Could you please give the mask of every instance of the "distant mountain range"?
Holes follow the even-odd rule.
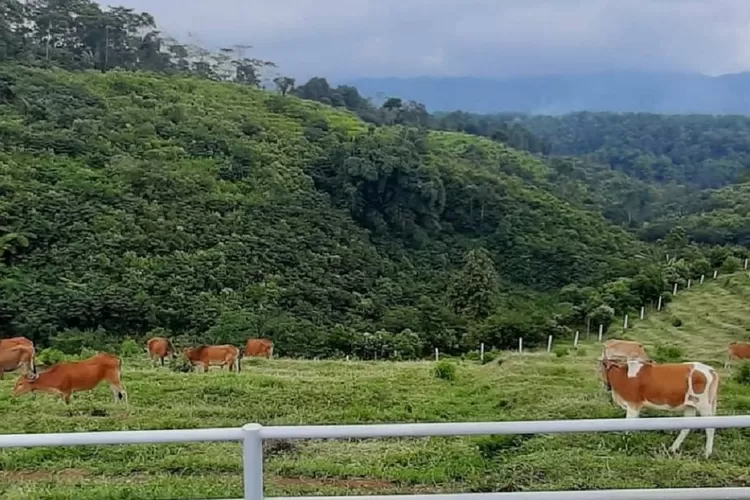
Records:
[[[461,77],[362,78],[341,82],[358,87],[361,94],[372,98],[395,96],[424,103],[430,111],[445,111],[460,110],[477,113],[513,112],[554,115],[579,111],[644,112],[671,114],[750,114],[750,73],[727,74],[715,77],[697,74],[622,72],[522,77],[496,79]]]

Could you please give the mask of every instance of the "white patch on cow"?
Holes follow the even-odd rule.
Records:
[[[644,364],[638,360],[629,360],[627,364],[628,365],[627,378],[633,378],[637,376]]]

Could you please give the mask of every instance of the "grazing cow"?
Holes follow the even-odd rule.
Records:
[[[155,337],[147,340],[147,347],[150,359],[155,363],[158,358],[161,362],[161,366],[164,366],[164,358],[170,355],[175,358],[176,353],[170,340],[163,337]]]
[[[35,363],[35,353],[34,348],[26,344],[20,344],[13,346],[0,349],[0,379],[5,378],[3,373],[13,371],[20,367],[25,369],[23,373],[37,373]]]
[[[747,359],[750,358],[750,343],[744,342],[731,342],[728,346],[727,353],[727,357],[724,368],[729,368],[730,361],[735,360]]]
[[[29,339],[20,335],[19,337],[16,337],[0,339],[0,350],[13,347],[19,345],[27,345],[33,348],[34,347],[33,342]]]
[[[646,353],[643,346],[640,342],[623,340],[612,339],[605,342],[603,346],[603,359],[611,359],[623,358],[627,361],[632,360],[647,361],[651,360]]]
[[[214,345],[210,346],[202,345],[197,347],[184,349],[184,353],[186,357],[192,365],[201,364],[204,368],[204,372],[208,372],[210,365],[220,365],[223,370],[223,366],[228,366],[230,372],[234,366],[238,373],[241,369],[240,362],[240,349],[232,345],[224,344],[226,345]]]
[[[712,416],[716,413],[719,376],[713,368],[702,363],[696,362],[665,364],[656,364],[651,362],[629,361],[627,364],[605,359],[600,362],[600,376],[608,391],[611,391],[614,402],[626,411],[626,418],[637,418],[644,408],[672,411],[683,411],[685,416],[695,416],[696,412],[702,416]],[[710,456],[713,450],[715,429],[706,429],[706,440],[705,457]],[[689,433],[689,429],[683,429],[669,449],[674,453],[678,450]]]
[[[121,381],[121,371],[122,361],[116,356],[105,353],[100,353],[87,359],[74,362],[65,362],[57,363],[41,373],[22,377],[18,380],[13,390],[13,395],[20,395],[28,392],[39,391],[60,394],[66,404],[70,403],[71,393],[75,392],[91,390],[103,381],[109,382],[115,401],[123,400],[127,406],[127,394]]]
[[[245,357],[257,356],[264,357],[268,359],[272,358],[274,345],[272,341],[267,339],[248,339],[244,353]]]

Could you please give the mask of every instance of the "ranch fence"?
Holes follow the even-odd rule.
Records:
[[[483,435],[534,434],[629,431],[671,431],[683,429],[728,428],[750,427],[750,415],[709,417],[667,417],[628,419],[587,419],[499,422],[433,423],[354,425],[266,426],[248,424],[240,428],[224,428],[32,434],[16,434],[0,435],[0,448],[83,445],[143,444],[229,441],[242,443],[244,500],[264,500],[263,465],[263,441],[270,439],[338,439],[361,438],[437,437]],[[275,500],[588,500],[605,498],[609,500],[725,500],[750,499],[750,487],[720,487],[708,488],[594,490],[522,492],[359,496],[270,497]]]

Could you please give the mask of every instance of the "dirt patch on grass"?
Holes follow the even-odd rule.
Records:
[[[396,488],[398,485],[392,481],[372,479],[358,479],[354,478],[344,479],[332,478],[274,477],[268,480],[278,486],[302,486],[313,487],[328,486],[352,489],[389,489]]]
[[[84,478],[90,477],[91,473],[82,469],[70,468],[57,471],[31,470],[0,471],[0,482],[38,482],[67,481],[74,482]]]

